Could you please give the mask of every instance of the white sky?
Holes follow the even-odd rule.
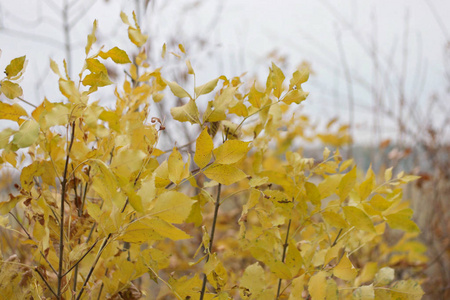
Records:
[[[309,61],[315,74],[304,87],[312,96],[303,104],[303,111],[319,121],[325,121],[338,116],[344,123],[349,120],[349,96],[343,56],[351,74],[351,91],[355,104],[356,142],[367,142],[373,139],[374,103],[379,100],[396,115],[421,125],[431,121],[437,129],[450,112],[449,95],[449,80],[444,77],[445,71],[450,72],[450,51],[447,47],[447,69],[444,64],[446,43],[450,42],[450,20],[448,16],[450,0],[355,0],[279,1],[259,0],[157,1],[151,1],[149,11],[140,15],[143,29],[150,35],[152,56],[156,68],[162,64],[158,59],[162,43],[171,41],[184,43],[200,83],[223,74],[233,76],[247,72],[264,80],[271,62],[278,59],[267,55],[275,49],[279,55],[286,57],[286,62],[280,64],[287,78],[302,61]],[[0,61],[1,70],[16,56],[27,55],[29,63],[23,85],[25,99],[36,104],[46,97],[54,101],[61,100],[57,85],[57,78],[48,69],[49,56],[60,63],[64,57],[63,36],[59,9],[66,0],[0,0],[0,48],[3,52]],[[80,69],[84,56],[84,45],[94,19],[99,21],[99,42],[111,47],[116,45],[127,50],[133,48],[126,38],[126,27],[120,21],[119,14],[121,9],[130,15],[139,0],[70,0],[75,4],[69,16],[78,21],[71,31],[73,74]],[[376,140],[398,136],[390,117],[381,117],[377,120],[381,130]],[[399,110],[399,87],[403,84],[406,103],[416,103],[411,111]],[[438,94],[441,107],[426,115],[426,111],[432,94]],[[166,68],[167,76],[173,75],[179,65],[171,60]],[[375,48],[379,64],[376,70],[371,50]],[[89,7],[93,6],[86,13],[79,15],[84,7]],[[204,40],[206,46],[200,48],[198,38]]]

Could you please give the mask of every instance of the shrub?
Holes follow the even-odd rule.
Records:
[[[309,94],[301,88],[309,76],[306,67],[295,71],[288,84],[282,71],[272,63],[265,87],[244,84],[241,77],[228,78],[221,76],[194,88],[192,92],[162,77],[160,69],[149,70],[144,47],[147,38],[137,24],[133,24],[122,14],[131,41],[140,50],[133,63],[126,51],[117,48],[92,53],[96,24],[88,38],[85,63],[77,80],[70,78],[65,63],[63,70],[52,60],[50,67],[59,77],[59,89],[66,99],[61,102],[44,101],[29,114],[20,104],[1,102],[0,118],[17,122],[19,129],[5,129],[0,133],[1,165],[19,169],[20,179],[16,193],[0,204],[1,226],[12,233],[1,236],[10,247],[1,249],[5,256],[0,273],[0,290],[7,299],[36,299],[44,297],[63,299],[138,299],[142,297],[189,299],[335,299],[340,298],[371,299],[420,299],[423,292],[417,280],[402,277],[402,270],[419,268],[424,261],[424,247],[414,239],[419,229],[411,219],[412,211],[402,199],[402,185],[417,178],[402,173],[392,177],[392,168],[385,171],[384,180],[378,180],[370,168],[364,177],[351,160],[343,160],[338,150],[332,152],[325,147],[322,161],[303,157],[300,150],[293,150],[299,137],[305,140],[328,137],[338,144],[349,140],[344,130],[334,135],[317,134],[306,116],[293,113],[291,108],[303,102]],[[197,133],[193,154],[183,151],[191,145],[175,145],[167,152],[157,147],[167,124],[152,114],[151,104],[166,101],[166,86],[183,104],[170,108],[171,122],[191,123],[189,130]],[[129,66],[123,85],[115,87],[115,107],[106,108],[93,99],[98,89],[114,85],[103,62],[108,59]],[[26,57],[18,57],[8,65],[1,83],[1,91],[7,98],[23,100],[19,83],[26,65]],[[386,244],[384,237],[386,226],[406,232],[394,245]],[[196,77],[191,63],[187,60],[188,75]]]

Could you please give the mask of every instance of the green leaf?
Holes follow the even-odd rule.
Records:
[[[39,125],[35,120],[31,119],[30,119],[26,121],[20,126],[20,127],[18,132],[16,132],[13,138],[12,143],[16,145],[20,148],[23,148],[31,146],[39,137],[39,129],[40,129]]]
[[[124,50],[119,49],[118,47],[114,47],[107,52],[100,51],[99,56],[104,59],[111,58],[115,63],[122,64],[131,63],[131,62],[127,54]]]
[[[4,80],[0,82],[1,86],[0,87],[0,92],[4,94],[7,98],[12,99],[14,99],[23,95],[23,91],[19,84],[6,80]]]
[[[356,228],[361,230],[375,233],[375,229],[373,224],[371,220],[365,212],[358,208],[353,206],[344,206],[343,209],[346,218],[350,225],[355,226]]]

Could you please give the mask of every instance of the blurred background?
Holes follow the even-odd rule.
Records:
[[[57,76],[50,71],[48,59],[53,58],[61,66],[65,58],[72,78],[77,76],[82,67],[86,37],[91,32],[94,19],[98,19],[97,50],[102,44],[107,49],[116,46],[135,54],[119,15],[122,10],[130,16],[134,10],[140,26],[149,37],[146,47],[151,68],[163,67],[164,77],[178,82],[185,87],[192,87],[183,59],[168,54],[164,60],[161,56],[162,45],[166,43],[168,52],[179,53],[178,45],[183,44],[196,72],[197,85],[223,74],[230,77],[243,74],[246,81],[261,80],[267,76],[269,66],[273,61],[288,75],[301,65],[308,65],[312,72],[304,88],[311,95],[301,106],[301,114],[307,115],[317,127],[329,132],[339,139],[323,138],[302,146],[309,155],[320,157],[322,146],[343,147],[345,155],[353,157],[364,172],[371,164],[378,173],[391,166],[423,177],[405,190],[405,198],[410,200],[415,211],[415,219],[422,231],[420,238],[428,247],[429,261],[424,272],[424,288],[429,299],[450,299],[450,95],[450,2],[446,0],[365,0],[270,1],[202,0],[167,1],[149,0],[0,0],[0,70],[16,57],[26,55],[29,62],[23,83],[24,100],[37,106],[45,98],[55,102],[63,100],[57,85]],[[170,118],[169,107],[161,103],[152,113],[163,120]],[[114,105],[113,91],[101,91],[97,97],[105,105]],[[126,73],[110,65],[109,75],[119,83]],[[10,182],[3,173],[1,191],[8,193]],[[189,130],[184,130],[179,143],[190,142]],[[2,120],[0,129],[14,125]]]

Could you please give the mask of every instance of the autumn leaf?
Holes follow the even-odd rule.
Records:
[[[213,164],[204,171],[204,173],[207,177],[220,183],[226,185],[230,185],[239,181],[247,177],[247,176],[243,171],[236,167],[231,165]]]
[[[215,158],[215,163],[222,164],[232,164],[237,162],[242,159],[246,155],[249,150],[249,142],[245,142],[237,140],[227,140],[221,145],[213,151]]]
[[[12,82],[8,80],[4,80],[0,82],[0,92],[4,94],[7,98],[12,99],[22,96],[23,92],[22,88],[19,85],[19,84]]]
[[[209,128],[205,127],[198,137],[196,141],[196,148],[194,157],[194,161],[199,167],[200,168],[204,168],[210,161],[212,157],[212,153],[214,146],[213,141],[209,134],[208,133],[208,129]]]

